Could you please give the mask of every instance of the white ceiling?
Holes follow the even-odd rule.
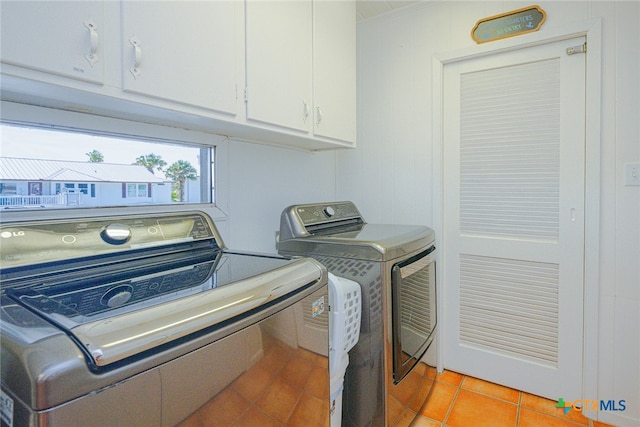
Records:
[[[384,0],[356,0],[356,9],[357,21],[370,18],[379,15],[383,14],[395,9],[401,8],[418,2],[416,1],[390,0],[382,1]]]

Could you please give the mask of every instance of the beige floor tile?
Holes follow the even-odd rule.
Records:
[[[316,365],[324,368],[328,368],[328,358],[319,354],[310,351],[299,347],[296,351],[296,354],[310,361]]]
[[[416,414],[415,412],[409,410],[405,410],[393,426],[394,427],[409,427],[415,418]]]
[[[205,427],[205,425],[199,412],[196,412],[183,421],[176,426],[178,427]]]
[[[401,402],[404,406],[408,406],[413,398],[419,390],[420,386],[424,379],[424,377],[415,372],[412,371],[397,385],[390,384],[390,393]]]
[[[456,387],[460,385],[464,377],[463,375],[455,372],[445,370],[442,374],[436,374],[436,381],[447,383],[456,386]]]
[[[564,414],[564,409],[556,407],[558,401],[555,401],[523,392],[521,400],[521,406],[527,408],[540,412],[565,420],[570,421],[584,425],[589,425],[589,421],[580,411],[572,409],[568,413]]]
[[[441,382],[435,382],[433,385],[433,390],[425,405],[420,410],[420,414],[426,417],[440,422],[444,421],[453,401],[458,389],[452,385]]]
[[[222,426],[230,426],[242,416],[252,404],[238,392],[231,388],[227,388],[204,406],[200,411],[201,416],[204,422],[207,427]]]
[[[266,413],[270,417],[280,423],[284,424],[289,418],[302,394],[302,390],[293,387],[280,378],[276,378],[267,388],[262,396],[256,401],[256,405]]]
[[[493,383],[475,378],[466,376],[462,382],[461,388],[473,391],[491,397],[507,401],[515,404],[519,403],[520,396],[520,392],[517,390]]]
[[[520,411],[518,423],[518,427],[576,427],[579,425],[570,421],[551,416],[550,415],[535,411],[525,408],[521,408]]]
[[[465,390],[460,390],[455,400],[450,414],[445,421],[448,426],[453,427],[516,427],[518,409],[516,405]]]
[[[419,414],[417,414],[411,425],[411,427],[438,427],[442,426],[442,424],[424,417]]]
[[[593,421],[593,427],[615,427],[615,426],[608,424],[596,421]]]
[[[303,426],[306,427],[329,427],[330,422],[329,409],[329,405],[328,401],[317,398],[304,392],[289,419],[286,425],[293,427]]]
[[[434,380],[427,379],[425,378],[421,384],[417,392],[408,406],[409,409],[415,412],[420,412],[421,409],[425,404],[430,396],[429,394],[434,384]]]
[[[281,425],[266,415],[266,414],[254,407],[250,410],[237,421],[232,427],[278,427]]]
[[[256,364],[232,383],[230,387],[237,391],[248,400],[252,402],[256,400],[263,392],[268,385],[273,381],[274,377],[270,371],[259,364]]]
[[[328,400],[329,398],[329,380],[326,375],[326,369],[315,365],[310,374],[304,387],[304,390],[308,393],[316,397]]]
[[[391,396],[387,402],[387,415],[386,413],[387,421],[387,425],[392,426],[396,423],[404,411],[404,405],[395,398],[396,397]]]
[[[257,363],[274,374],[278,373],[289,361],[293,354],[293,349],[277,341],[272,347],[265,351],[264,355],[261,360]]]
[[[293,386],[300,388],[303,388],[314,368],[313,362],[300,356],[299,354],[295,354],[281,371],[279,375],[287,382]]]

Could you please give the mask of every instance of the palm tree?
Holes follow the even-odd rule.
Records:
[[[97,163],[104,162],[104,158],[103,154],[99,151],[94,149],[91,152],[85,153],[89,158],[89,162],[93,162]]]
[[[150,173],[154,174],[156,169],[160,171],[164,168],[167,164],[160,156],[152,153],[146,155],[142,155],[136,158],[135,164],[144,166]]]
[[[187,180],[197,180],[197,172],[196,168],[192,166],[190,162],[182,160],[179,160],[175,162],[164,171],[166,177],[172,179],[178,187],[179,200],[180,202],[184,201],[184,185]]]

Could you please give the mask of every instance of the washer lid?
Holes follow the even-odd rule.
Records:
[[[216,329],[231,319],[236,320],[252,311],[321,281],[323,277],[323,268],[318,262],[307,258],[291,259],[274,256],[239,253],[221,253],[218,257],[192,264],[169,266],[163,264],[153,268],[123,266],[119,269],[113,268],[111,275],[92,275],[89,269],[84,278],[53,285],[32,286],[7,290],[7,294],[12,300],[36,313],[69,335],[86,354],[89,362],[96,367],[103,367],[203,331]]]
[[[320,255],[378,261],[386,261],[396,259],[433,244],[435,237],[434,231],[430,227],[413,225],[371,224],[362,224],[355,230],[341,232],[316,234],[305,237],[292,238],[284,241],[280,240],[277,245],[279,252],[283,254]]]

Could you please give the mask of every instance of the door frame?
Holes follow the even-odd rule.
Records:
[[[600,186],[601,120],[601,95],[602,19],[595,19],[586,22],[568,23],[560,27],[544,28],[542,31],[458,50],[434,55],[432,59],[433,157],[433,217],[436,239],[439,244],[438,258],[436,275],[441,286],[446,286],[447,278],[444,273],[444,262],[443,255],[447,242],[442,233],[444,221],[444,151],[443,147],[444,125],[443,119],[444,81],[444,67],[448,64],[499,53],[513,51],[582,36],[587,40],[585,88],[585,113],[586,117],[585,140],[585,199],[584,298],[583,302],[584,330],[582,388],[583,398],[598,399],[598,352],[599,340],[598,333],[599,319],[598,312],[600,241]],[[447,333],[446,325],[440,324],[437,339],[438,358],[437,367],[438,372],[442,372],[444,352],[442,336]],[[438,292],[438,307],[445,307],[443,292]]]

